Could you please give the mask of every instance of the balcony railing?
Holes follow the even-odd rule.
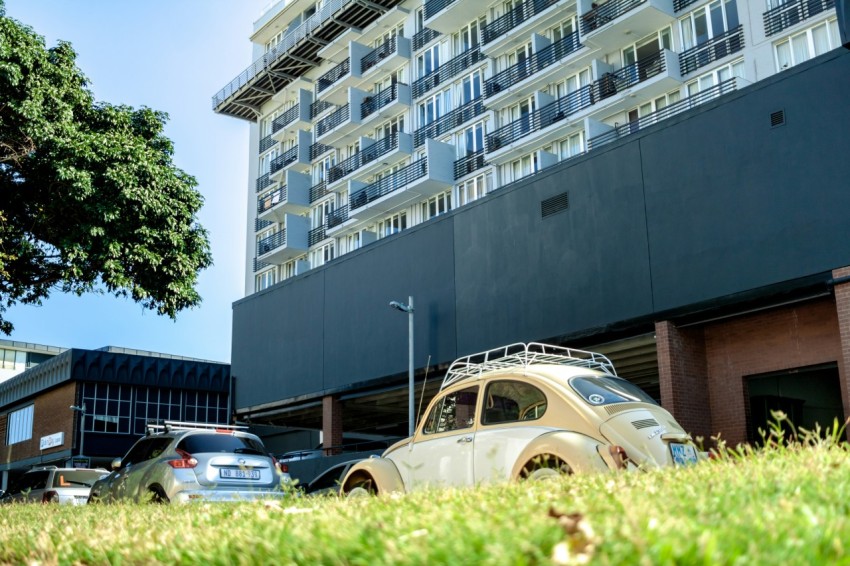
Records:
[[[456,76],[484,58],[478,46],[455,57],[428,74],[416,80],[412,85],[412,96],[416,98],[428,91]]]
[[[555,63],[582,47],[579,41],[578,30],[552,44],[531,55],[527,60],[516,64],[500,72],[485,82],[486,97],[489,97],[518,83],[530,76]]]
[[[469,120],[483,113],[485,108],[481,98],[479,98],[471,101],[434,120],[434,121],[418,129],[414,133],[414,147],[418,147],[425,143],[425,139],[435,139],[447,132]]]
[[[260,139],[259,146],[259,153],[262,153],[267,150],[274,146],[275,143],[278,143],[273,139],[270,134]]]
[[[296,161],[298,154],[298,146],[296,145],[280,155],[273,160],[270,165],[270,173],[273,174],[290,164]]]
[[[366,97],[361,104],[361,118],[365,118],[398,99],[398,85],[404,83],[393,83],[390,87],[382,90],[378,93],[374,95]]]
[[[256,257],[254,258],[253,259],[253,272],[256,272],[269,266],[272,265],[265,262],[259,261]]]
[[[835,4],[835,0],[790,0],[769,10],[763,14],[765,34],[768,37],[784,30],[785,29],[825,11],[834,8]]]
[[[690,97],[683,99],[633,121],[617,126],[612,130],[588,140],[588,151],[627,135],[638,131],[665,119],[691,109],[725,94],[736,90],[737,80],[733,77]]]
[[[700,0],[674,0],[673,4],[674,12],[678,12],[690,5]]]
[[[258,214],[270,209],[283,202],[287,199],[287,189],[285,185],[258,199],[258,205],[257,210]]]
[[[349,207],[350,206],[346,205],[341,207],[334,210],[327,215],[327,229],[331,229],[343,223],[348,220],[349,214]]]
[[[310,188],[309,199],[311,204],[330,193],[327,189],[327,181],[322,181],[315,185]]]
[[[457,0],[429,0],[425,3],[424,10],[424,19],[427,20]]]
[[[317,95],[333,85],[335,83],[341,78],[350,72],[351,68],[350,63],[350,58],[347,58],[317,79],[316,86],[316,93]]]
[[[362,167],[366,164],[374,161],[398,147],[399,140],[397,132],[392,134],[365,148],[331,168],[328,173],[328,182],[332,183],[340,179]]]
[[[395,52],[397,48],[397,40],[395,35],[366,55],[361,60],[361,74],[375,66],[381,61]]]
[[[455,180],[459,179],[464,176],[484,167],[485,166],[484,151],[480,150],[459,159],[454,162],[454,176]]]
[[[743,25],[739,25],[735,28],[702,44],[686,50],[679,55],[680,71],[683,76],[713,62],[743,49],[744,45]]]
[[[628,12],[647,0],[611,0],[599,6],[582,16],[581,33],[586,35]]]
[[[350,118],[349,104],[345,104],[328,116],[317,122],[316,127],[317,136],[321,136],[335,128]]]
[[[435,30],[426,27],[412,36],[412,49],[417,50],[429,42],[442,34]]]
[[[270,252],[273,250],[286,244],[286,229],[282,229],[270,236],[261,240],[257,244],[257,254],[260,256]]]
[[[540,13],[558,2],[560,0],[526,0],[490,23],[483,28],[483,43],[486,44],[504,35],[527,20]]]
[[[312,103],[310,109],[311,118],[315,118],[317,116],[322,112],[327,109],[331,108],[335,105],[327,101],[323,100],[319,100]]]
[[[322,225],[309,231],[308,234],[308,245],[312,246],[325,239],[326,237],[326,226]]]
[[[255,226],[254,231],[259,232],[272,225],[274,222],[257,218],[255,218]]]
[[[333,146],[328,145],[315,142],[310,147],[310,159],[313,160],[317,159],[319,156],[325,153],[334,149]]]
[[[373,201],[402,188],[427,174],[427,158],[422,158],[391,174],[386,176],[371,184],[353,193],[349,197],[349,202],[350,210],[354,210],[362,207]]]
[[[260,192],[264,189],[273,184],[273,182],[270,177],[270,173],[266,173],[257,178],[256,183],[256,192]]]
[[[297,104],[290,108],[281,115],[274,119],[272,123],[272,133],[276,132],[295,121],[299,115],[299,107]]]
[[[600,99],[624,90],[664,72],[666,68],[664,51],[659,51],[636,62],[626,66],[614,72],[606,73],[594,83],[597,87],[594,94],[598,94]],[[614,92],[610,90],[613,86]]]

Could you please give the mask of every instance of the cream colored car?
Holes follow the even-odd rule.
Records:
[[[342,481],[342,492],[349,495],[383,494],[437,486],[464,486],[501,481],[548,478],[558,474],[583,473],[695,463],[698,455],[690,437],[670,414],[639,388],[617,376],[611,361],[601,354],[535,343],[511,345],[456,360],[449,369],[439,392],[432,401],[414,436],[393,445],[381,455],[354,465]]]

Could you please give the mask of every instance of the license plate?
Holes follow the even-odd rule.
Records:
[[[223,467],[220,471],[220,477],[228,479],[237,479],[260,480],[260,470],[229,469]]]
[[[697,455],[695,447],[689,444],[675,443],[671,443],[670,446],[673,461],[675,465],[688,465],[697,463]]]

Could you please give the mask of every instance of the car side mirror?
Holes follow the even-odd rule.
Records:
[[[121,458],[115,458],[111,463],[111,469],[114,470],[119,470],[122,466],[122,462]]]

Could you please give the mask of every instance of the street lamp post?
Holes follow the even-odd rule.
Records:
[[[86,410],[86,405],[84,402],[81,406],[71,405],[70,409],[81,413],[80,438],[80,451],[79,456],[82,457],[84,456],[84,436],[85,430],[84,430]]]
[[[414,314],[413,297],[409,296],[407,304],[396,301],[392,301],[389,303],[391,307],[408,314],[409,332],[409,344],[408,369],[409,393],[408,397],[409,409],[408,413],[409,419],[409,436],[413,437],[415,424],[414,415],[414,325]]]

